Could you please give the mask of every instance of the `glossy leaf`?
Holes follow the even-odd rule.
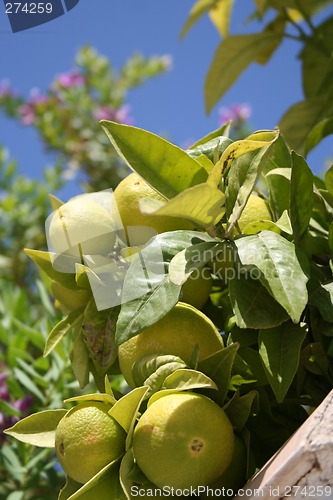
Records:
[[[131,479],[131,474],[135,468],[135,463],[134,459],[133,448],[130,448],[125,454],[121,462],[119,472],[119,480],[127,500],[131,500],[132,496],[131,492],[131,488],[135,482]]]
[[[183,190],[206,181],[207,177],[207,172],[203,167],[180,148],[152,133],[135,127],[102,120],[101,124],[106,134],[118,153],[129,166],[132,170],[136,171],[149,184],[157,191],[168,199],[174,197]]]
[[[231,422],[233,426],[237,431],[241,431],[246,423],[251,413],[253,403],[258,394],[256,391],[251,391],[243,396],[239,396],[237,393],[234,397],[226,407],[225,411]]]
[[[130,447],[130,443],[132,438],[132,434],[138,411],[141,404],[147,391],[148,391],[148,387],[138,387],[119,399],[113,407],[109,410],[109,414],[120,424],[127,433],[126,446],[127,451]]]
[[[205,88],[205,100],[207,114],[211,111],[214,106],[238,78],[243,71],[263,52],[276,43],[280,37],[275,34],[267,33],[263,33],[244,35],[238,35],[230,36],[221,42],[216,51],[213,60],[206,77]]]
[[[180,287],[171,282],[168,274],[169,264],[172,258],[183,249],[201,241],[212,239],[203,233],[187,231],[175,231],[156,236],[134,259],[125,277],[123,291],[123,302],[116,326],[116,340],[119,345],[139,333],[144,329],[155,323],[171,310],[177,302],[180,294]],[[129,300],[133,295],[134,290],[136,298]],[[135,290],[132,289],[135,282]]]
[[[256,235],[248,236],[244,238],[238,239],[235,243],[241,263],[246,266],[255,266],[260,272],[257,276],[261,282],[280,305],[284,308],[295,323],[299,322],[302,313],[308,301],[308,297],[306,286],[308,278],[304,273],[296,255],[295,246],[284,238],[277,234],[270,231],[264,231]]]
[[[268,379],[272,389],[278,402],[281,403],[284,399],[297,371],[299,361],[301,346],[306,336],[307,330],[306,326],[295,325],[289,322],[280,327],[260,331],[259,338],[259,353]]]
[[[229,281],[229,290],[230,298],[234,313],[236,317],[236,324],[241,328],[252,328],[256,329],[265,328],[270,328],[279,325],[288,319],[288,314],[276,300],[271,295],[258,279],[253,279],[241,276]]]
[[[140,386],[144,385],[149,387],[149,391],[145,394],[145,399],[161,388],[166,377],[174,371],[180,368],[186,368],[185,362],[179,357],[171,355],[157,355],[149,355],[139,359],[135,362],[132,368],[132,375],[136,386]]]
[[[69,495],[68,500],[76,500],[79,498],[82,500],[93,500],[99,498],[106,498],[106,495],[119,500],[127,500],[119,481],[119,459],[116,459],[99,471],[96,475],[83,485],[70,496]]]
[[[291,175],[290,198],[290,216],[294,234],[296,241],[302,236],[308,227],[312,213],[313,205],[313,175],[309,167],[303,158],[292,151],[292,166]]]
[[[48,337],[45,346],[44,353],[44,357],[48,356],[63,339],[66,335],[82,322],[83,316],[83,310],[75,310],[55,325]]]
[[[269,190],[269,204],[272,212],[276,219],[282,216],[285,211],[289,212],[290,198],[290,190],[291,168],[277,168],[269,171],[266,175],[266,180],[268,184]]]
[[[88,402],[93,401],[102,402],[108,404],[113,405],[117,402],[116,401],[114,397],[108,394],[104,393],[95,393],[91,394],[86,394],[79,396],[75,396],[64,400],[64,403],[75,402]]]
[[[216,157],[219,159],[225,151],[233,142],[230,138],[223,136],[218,136],[213,138],[206,142],[202,143],[199,141],[198,145],[192,146],[187,152],[191,157],[197,160],[201,155],[205,155],[208,158],[214,163],[216,163]]]
[[[196,225],[203,228],[208,228],[216,224],[222,217],[225,211],[224,207],[225,197],[221,191],[208,183],[204,183],[185,190],[181,193],[167,202],[146,198],[141,200],[140,204],[140,208],[143,213],[152,214],[155,216],[164,216],[181,217],[190,221]]]
[[[217,187],[221,182],[222,175],[226,174],[234,161],[246,154],[271,145],[278,138],[278,132],[272,131],[256,131],[245,139],[233,142],[226,148],[218,162],[209,176],[208,181],[211,184]]]
[[[199,243],[181,251],[172,258],[169,267],[169,275],[171,282],[179,286],[184,284],[194,270],[202,267],[209,261],[213,259],[215,252],[219,249],[224,249],[224,247],[219,240],[213,240],[210,242]]]
[[[60,421],[66,414],[67,410],[60,409],[58,410],[46,410],[31,415],[19,421],[12,427],[3,431],[7,434],[19,440],[19,441],[40,447],[54,448],[55,444],[55,431]]]
[[[217,386],[211,378],[204,374],[199,371],[186,368],[180,368],[175,371],[171,374],[166,377],[162,386],[163,389],[192,390],[195,389],[213,389],[218,390]]]
[[[198,370],[202,372],[212,379],[216,383],[219,392],[218,397],[220,404],[223,404],[229,389],[229,385],[231,376],[231,372],[233,364],[239,345],[240,344],[235,343],[207,357],[199,362],[198,366]]]
[[[226,191],[226,205],[228,220],[228,231],[230,231],[239,218],[254,188],[257,183],[265,164],[269,150],[278,136],[277,132],[259,132],[249,137],[245,142],[251,144],[251,151],[243,155],[235,161],[231,163],[230,171],[228,177],[228,185]],[[254,148],[258,144],[257,152]]]
[[[86,346],[83,340],[79,329],[76,329],[75,335],[73,337],[73,343],[72,348],[70,353],[70,357],[72,368],[76,378],[79,383],[80,387],[83,388],[88,384],[89,380],[89,354]]]
[[[308,284],[309,296],[309,303],[317,307],[325,321],[333,323],[333,292],[332,275],[330,271],[320,266],[312,265],[311,270],[311,277]]]

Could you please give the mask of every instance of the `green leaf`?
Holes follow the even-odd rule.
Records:
[[[329,91],[332,77],[331,56],[333,49],[333,43],[331,34],[333,27],[333,18],[325,19],[325,20],[322,24],[316,27],[316,39],[322,41],[320,46],[313,42],[313,38],[311,36],[306,42],[300,56],[302,63],[302,69],[303,87],[304,93],[307,99],[320,95],[320,93]]]
[[[74,310],[67,316],[54,326],[48,337],[46,342],[43,356],[47,357],[63,339],[66,335],[82,322],[83,317],[83,313],[81,309],[79,310]]]
[[[290,217],[293,230],[296,241],[299,241],[300,238],[305,232],[308,227],[312,213],[313,205],[313,175],[311,170],[303,158],[292,151],[292,167],[291,174],[290,197]]]
[[[254,401],[258,396],[257,391],[251,391],[243,396],[239,396],[239,393],[236,393],[235,395],[225,408],[225,411],[233,426],[237,431],[241,431],[246,423],[251,413]]]
[[[144,385],[150,388],[145,395],[145,399],[147,399],[155,392],[161,388],[167,376],[180,368],[186,368],[185,362],[179,357],[171,355],[158,355],[154,354],[152,355],[145,356],[137,360],[132,367],[132,375],[136,386],[140,386]]]
[[[322,120],[314,126],[307,136],[305,144],[305,156],[326,137],[329,135],[333,134],[333,117],[329,117],[331,118],[326,118]]]
[[[130,448],[125,454],[122,460],[120,465],[119,476],[120,483],[127,499],[130,500],[133,498],[131,489],[134,483],[134,481],[130,478],[131,474],[135,468],[135,464],[133,452],[133,448]]]
[[[22,442],[41,447],[54,448],[55,444],[55,431],[60,421],[66,414],[67,410],[60,409],[58,410],[46,410],[29,416],[21,420],[9,429],[6,429],[4,432]]]
[[[24,251],[37,265],[40,269],[45,272],[48,277],[64,286],[74,291],[77,287],[74,274],[66,273],[62,273],[57,271],[53,268],[52,261],[52,256],[55,257],[55,254],[50,254],[49,252],[33,250],[28,249],[24,249]]]
[[[245,139],[233,142],[224,150],[221,157],[210,174],[208,180],[209,183],[218,187],[221,182],[222,176],[226,174],[233,162],[244,155],[265,147],[269,147],[278,138],[278,132],[274,131],[256,131]]]
[[[308,283],[309,297],[309,303],[312,305],[317,307],[325,321],[333,323],[333,294],[332,273],[329,269],[313,264],[311,265],[311,276]]]
[[[29,375],[19,368],[15,367],[14,369],[14,373],[17,378],[20,382],[21,385],[23,386],[31,393],[35,396],[43,403],[45,402],[45,397],[41,391],[39,389],[30,375]]]
[[[55,211],[64,204],[59,198],[51,194],[48,195],[51,205],[52,211]]]
[[[299,102],[289,108],[287,112],[283,116],[279,124],[281,132],[285,137],[290,147],[300,154],[304,154],[307,137],[313,129],[318,123],[329,115],[331,106],[327,101],[327,97],[323,95]]]
[[[216,155],[218,160],[224,152],[233,142],[230,138],[223,136],[219,136],[211,138],[208,142],[202,142],[200,141],[186,152],[190,155],[190,156],[198,161],[198,158],[203,155],[210,159],[213,164],[216,163]]]
[[[308,278],[303,271],[297,257],[294,245],[279,235],[270,231],[264,231],[256,235],[248,236],[239,239],[235,241],[241,263],[246,266],[255,266],[260,272],[257,277],[275,299],[287,312],[295,324],[299,321],[302,313],[307,304],[308,298],[306,286]]]
[[[269,382],[277,400],[280,404],[283,401],[298,369],[301,347],[307,333],[307,327],[304,325],[294,325],[289,322],[280,327],[260,331],[259,336],[259,353]]]
[[[270,328],[279,325],[288,319],[288,314],[282,307],[270,294],[260,281],[256,279],[247,278],[241,275],[230,280],[229,285],[229,290],[230,298],[233,310],[236,317],[236,324],[241,328],[252,328],[256,329],[265,328]]]
[[[102,121],[101,124],[103,129],[118,153],[129,166],[132,170],[136,171],[141,177],[157,191],[168,199],[173,197],[185,189],[206,181],[207,177],[207,172],[203,167],[180,148],[150,132],[131,126],[106,121]]]
[[[184,284],[194,270],[202,267],[209,261],[213,259],[216,250],[222,250],[226,247],[220,243],[222,241],[217,239],[213,240],[210,242],[199,243],[189,247],[176,254],[172,259],[169,266],[169,276],[172,283],[180,286]]]
[[[277,168],[269,171],[266,175],[266,180],[268,185],[269,191],[269,203],[270,207],[275,219],[280,218],[285,211],[289,212],[290,198],[290,190],[291,168]]]
[[[75,500],[79,498],[82,500],[93,500],[101,498],[113,498],[119,500],[126,500],[126,497],[123,492],[119,480],[119,459],[116,459],[102,469],[91,479],[72,494],[68,498],[68,500]]]
[[[73,480],[68,476],[66,476],[66,482],[62,489],[60,491],[58,496],[58,500],[68,500],[71,496],[72,495],[82,487],[82,484],[77,482]]]
[[[119,345],[148,327],[155,323],[171,310],[177,302],[179,297],[181,288],[170,281],[168,270],[171,259],[181,250],[201,241],[210,240],[209,236],[202,233],[187,231],[176,231],[158,235],[150,241],[149,245],[143,248],[140,253],[136,255],[125,277],[123,289],[123,301],[116,327],[116,340]],[[131,300],[134,292],[136,297]]]
[[[330,194],[333,195],[333,165],[331,165],[328,169],[325,174],[325,181],[326,187]]]
[[[240,217],[243,210],[254,188],[257,183],[262,172],[270,149],[274,142],[278,136],[278,132],[258,132],[248,137],[244,142],[245,147],[249,145],[249,152],[240,156],[238,151],[235,156],[239,158],[232,162],[228,178],[228,185],[226,191],[226,206],[228,218],[228,232],[232,229]],[[243,151],[243,144],[239,150]],[[230,161],[231,156],[225,160]]]
[[[206,77],[205,88],[205,95],[206,111],[208,114],[219,100],[233,84],[244,70],[261,54],[277,43],[280,39],[280,35],[272,34],[266,31],[256,34],[230,36],[223,40],[216,50],[215,55]]]
[[[214,381],[209,377],[199,371],[186,368],[180,368],[175,371],[166,377],[163,384],[162,388],[165,389],[187,390],[200,389],[213,389],[217,390],[218,388]]]
[[[235,343],[207,357],[199,362],[198,366],[198,370],[202,372],[212,379],[216,383],[219,392],[218,397],[219,403],[223,404],[228,392],[232,368],[239,345],[240,344]]]
[[[231,16],[234,0],[218,0],[216,4],[210,9],[209,14],[211,20],[223,38],[228,36],[230,21],[231,23]]]
[[[148,390],[148,387],[138,387],[119,399],[114,406],[110,409],[108,413],[121,425],[128,435],[126,441],[126,451],[130,448],[134,426],[140,406]]]
[[[164,216],[181,217],[190,221],[199,227],[208,228],[216,224],[222,217],[225,211],[224,207],[225,197],[222,192],[210,184],[204,183],[185,190],[181,193],[167,202],[164,202],[147,198],[140,200],[140,208],[143,213],[152,214],[155,216]]]
[[[97,401],[113,405],[116,403],[116,399],[112,396],[108,394],[104,393],[94,393],[92,394],[87,394],[79,396],[75,396],[64,400],[64,403],[75,402],[84,402]]]
[[[327,376],[329,372],[329,362],[322,345],[320,342],[315,342],[308,345],[302,349],[301,354],[301,364],[311,373],[315,375],[323,376],[323,375]]]
[[[182,29],[180,35],[181,40],[194,24],[216,4],[220,0],[198,0],[194,5],[191,10],[189,16],[184,25]]]
[[[88,384],[89,380],[89,354],[86,346],[82,338],[81,330],[77,329],[74,336],[72,348],[70,354],[70,358],[73,371],[78,382],[81,388],[83,388]]]
[[[218,139],[220,139],[224,138],[225,139],[229,137],[231,123],[230,119],[226,124],[223,125],[218,129],[212,132],[211,132],[199,140],[191,146],[187,152],[187,153],[191,155],[198,147],[204,145],[208,143],[214,139],[217,139],[220,144],[222,142]],[[230,139],[229,139],[231,144],[232,140]]]

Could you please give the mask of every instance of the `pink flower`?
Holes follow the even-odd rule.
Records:
[[[63,73],[59,75],[56,81],[56,85],[57,84],[64,88],[71,88],[84,85],[85,83],[85,77],[76,70],[73,70],[67,73]]]
[[[110,120],[125,124],[133,124],[134,120],[129,114],[130,107],[128,105],[124,105],[118,109],[116,109],[111,106],[104,106],[96,110],[94,115],[97,121],[104,120]]]
[[[221,125],[231,120],[234,127],[239,125],[250,118],[252,112],[251,107],[247,104],[233,104],[229,107],[223,107],[219,109],[220,121],[219,119]]]
[[[36,116],[36,106],[39,104],[43,104],[47,102],[47,96],[40,94],[39,89],[32,89],[30,99],[23,105],[19,109],[21,116],[21,120],[22,124],[27,125],[34,123]]]

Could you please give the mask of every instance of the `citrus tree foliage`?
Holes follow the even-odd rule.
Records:
[[[67,342],[71,343],[71,364],[76,377],[82,387],[86,387],[91,371],[100,392],[74,397],[68,402],[101,401],[109,405],[109,413],[127,433],[125,452],[82,486],[69,477],[58,498],[75,498],[99,491],[105,481],[113,498],[129,498],[132,484],[144,484],[147,480],[134,462],[132,444],[137,414],[165,394],[188,390],[204,393],[224,409],[236,433],[247,447],[247,477],[251,476],[291,435],[308,416],[307,408],[316,408],[333,386],[333,355],[332,332],[333,318],[332,285],[333,169],[329,169],[324,180],[314,176],[303,157],[292,151],[277,130],[258,131],[241,140],[233,141],[228,136],[228,125],[207,135],[186,151],[151,133],[135,127],[103,120],[102,128],[123,160],[164,197],[166,201],[142,200],[141,211],[157,216],[181,216],[193,224],[193,229],[165,232],[154,237],[123,267],[122,305],[98,311],[93,295],[87,295],[84,303],[74,301],[66,316],[56,324],[46,340],[44,355],[49,356]],[[136,388],[124,395],[112,389],[114,373],[119,373],[116,355],[117,347],[159,321],[182,299],[182,287],[196,269],[208,264],[214,277],[213,291],[203,311],[221,331],[224,347],[202,360],[196,344],[188,362],[167,352],[138,358],[131,369]],[[5,432],[23,442],[43,447],[54,447],[54,432],[65,411],[60,406],[53,411],[30,415]],[[93,271],[88,262],[77,263],[73,274],[63,273],[52,266],[52,254],[37,250],[26,251],[51,282],[57,283],[75,297],[78,292],[90,289],[88,277]],[[263,198],[269,206],[271,217],[263,219],[256,216],[245,226],[239,222],[253,194]],[[161,262],[163,271],[149,275],[149,265],[157,256]],[[62,206],[58,199],[53,208]]]
[[[299,43],[300,49],[299,55],[302,66],[302,80],[304,100],[295,104],[284,113],[279,126],[289,145],[299,153],[305,155],[325,137],[333,133],[332,68],[331,58],[333,46],[332,37],[333,21],[331,0],[253,0],[254,13],[249,20],[258,20],[263,23],[262,31],[249,34],[234,34],[229,32],[230,20],[235,0],[200,0],[195,3],[181,32],[182,37],[207,12],[221,36],[222,40],[216,51],[206,77],[205,88],[206,109],[208,113],[251,63],[266,64],[285,39],[292,39]],[[314,16],[327,8],[327,16],[318,23]]]
[[[80,170],[86,174],[87,183],[86,188],[98,190],[116,186],[128,171],[115,153],[98,125],[99,120],[108,119],[123,123],[132,123],[133,119],[126,103],[127,92],[131,89],[144,84],[147,79],[154,77],[166,71],[170,66],[169,56],[145,58],[139,54],[132,56],[117,73],[108,60],[87,45],[78,52],[74,66],[68,73],[59,74],[44,93],[34,90],[28,99],[22,96],[5,83],[0,91],[0,105],[6,114],[19,120],[24,125],[36,128],[47,150],[56,152],[56,162],[67,170],[67,176],[72,176]]]

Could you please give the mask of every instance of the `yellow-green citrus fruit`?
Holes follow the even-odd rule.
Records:
[[[126,434],[124,430],[116,420],[108,414],[109,406],[101,402],[84,402],[73,408],[62,418],[57,427],[55,435],[55,444],[57,457],[63,469],[71,478],[80,483],[85,483],[89,480],[108,464],[119,457],[125,450],[125,444]]]
[[[167,486],[182,489],[207,485],[218,478],[229,465],[232,459],[234,444],[234,435],[231,423],[222,409],[215,403],[205,396],[184,391],[167,395],[153,402],[142,415],[134,431],[133,446],[134,456],[138,465],[148,479],[161,488]]]
[[[183,284],[180,299],[181,301],[192,305],[198,309],[201,309],[206,303],[208,299],[211,292],[213,280],[212,278],[210,269],[207,267],[202,267],[204,268],[194,270],[194,271],[190,276],[187,281]]]
[[[147,197],[158,200],[167,201],[158,192],[153,189],[136,173],[132,173],[118,184],[114,192],[115,199],[121,220],[126,232],[129,246],[138,246],[143,245],[152,237],[157,233],[172,231],[183,229],[193,229],[192,225],[184,219],[166,216],[157,216],[141,213],[139,205],[139,200]]]
[[[86,201],[82,198],[71,200],[60,207],[53,213],[49,227],[49,240],[57,254],[65,253],[68,255],[78,256],[80,250],[83,254],[94,255],[105,255],[112,250],[115,240],[114,224],[110,213],[97,203]]]
[[[91,296],[91,290],[84,289],[72,290],[65,287],[56,281],[52,281],[51,284],[52,293],[56,301],[56,306],[60,308],[64,314],[80,308],[85,306],[89,300]]]
[[[252,194],[249,198],[247,203],[238,221],[239,227],[243,233],[248,226],[258,221],[265,220],[272,221],[272,216],[268,205],[265,200],[257,196]]]
[[[247,460],[247,454],[244,442],[235,433],[234,438],[234,450],[231,462],[227,468],[218,479],[208,486],[213,490],[223,490],[227,493],[228,489],[230,493],[229,497],[231,497],[231,489],[236,494],[239,489],[243,487],[246,482]],[[202,498],[211,498],[210,492],[202,495]]]
[[[135,386],[132,376],[132,367],[135,362],[142,357],[153,354],[168,354],[179,356],[185,363],[189,363],[192,352],[196,344],[198,344],[200,353],[199,360],[204,358],[223,348],[223,342],[218,330],[209,318],[191,305],[178,302],[176,305],[169,313],[156,323],[120,345],[118,349],[118,356],[120,368],[123,375],[129,386],[134,388]]]

